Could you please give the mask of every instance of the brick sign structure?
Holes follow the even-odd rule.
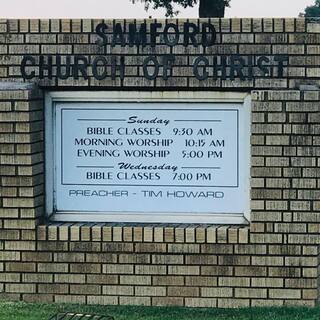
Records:
[[[299,305],[314,306],[319,298],[320,191],[320,79],[320,24],[317,20],[278,19],[126,20],[0,20],[0,299],[49,302],[68,302],[94,304],[171,305],[194,307],[233,307]]]

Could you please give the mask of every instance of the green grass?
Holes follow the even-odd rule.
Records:
[[[187,308],[173,307],[152,307],[130,306],[105,306],[58,304],[32,304],[20,302],[16,303],[6,302],[0,302],[0,320],[47,320],[51,316],[58,312],[68,311],[71,312],[79,312],[104,315],[111,315],[117,320],[201,320],[232,320],[295,320],[299,319],[320,320],[320,308],[266,308],[222,309]]]

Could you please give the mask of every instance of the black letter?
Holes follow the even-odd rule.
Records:
[[[58,79],[66,79],[70,77],[71,58],[70,56],[66,56],[66,67],[65,65],[66,70],[65,74],[62,74],[62,71],[61,56],[59,55],[56,56],[57,70],[57,75]]]
[[[149,80],[153,80],[158,76],[159,68],[159,64],[155,56],[150,56],[146,58],[143,63],[143,67],[144,77]],[[150,75],[148,71],[148,64],[149,62],[153,62],[154,66],[154,70],[153,74]]]
[[[52,57],[50,54],[48,57],[48,62],[46,65],[44,61],[44,56],[41,55],[39,59],[39,78],[42,79],[45,77],[44,72],[44,70],[47,70],[48,72],[48,78],[51,79],[52,79]]]
[[[129,24],[129,46],[132,47],[135,43],[138,47],[138,45],[142,44],[142,46],[146,46],[147,39],[146,34],[146,23],[142,23],[144,24],[141,24],[139,32],[137,32],[137,29],[135,24]]]
[[[213,79],[215,79],[215,81],[218,77],[218,71],[221,71],[221,78],[222,80],[226,80],[227,79],[226,72],[226,56],[221,56],[220,58],[221,64],[219,65],[218,66],[217,57],[213,57],[214,70],[213,71]]]
[[[253,56],[248,56],[248,80],[252,80],[253,78]]]
[[[116,56],[112,56],[111,59],[111,77],[113,81],[116,77],[116,71],[119,70],[120,72],[120,78],[121,80],[124,79],[125,71],[125,63],[124,56],[121,56],[120,59],[120,65],[117,65],[117,60]]]
[[[288,60],[288,56],[285,56],[281,55],[279,56],[275,56],[274,60],[277,62],[278,62],[278,71],[277,76],[278,78],[282,78],[283,76],[283,72],[284,62],[287,62]]]
[[[178,44],[180,35],[178,26],[176,24],[170,23],[168,25],[167,23],[164,29],[163,36],[164,34],[164,41],[166,45],[170,46],[174,46]],[[174,30],[174,39],[169,40],[168,33],[170,28],[173,28]]]
[[[120,23],[117,23],[114,27],[113,33],[112,46],[113,48],[116,44],[120,44],[121,46],[125,46],[125,43],[123,33],[122,27]]]
[[[74,79],[78,79],[79,77],[78,71],[80,71],[80,72],[84,79],[88,79],[87,71],[87,67],[88,63],[87,58],[83,56],[75,56],[74,59],[75,60],[73,68],[73,75]],[[80,61],[84,63],[80,64],[79,63]]]
[[[107,66],[107,62],[105,57],[103,56],[98,56],[93,60],[92,67],[92,72],[94,77],[98,80],[102,80],[106,78],[107,74],[107,69],[106,71]],[[103,72],[100,74],[99,75],[98,68],[102,67],[101,68],[103,67]],[[100,62],[102,62],[102,65],[97,64]]]
[[[184,22],[184,45],[186,48],[189,44],[189,37],[190,39],[192,44],[196,47],[198,46],[195,35],[200,32],[198,26],[193,23],[186,22],[185,24]],[[193,30],[190,33],[190,26]]]
[[[155,47],[156,43],[156,39],[159,34],[159,32],[157,32],[157,29],[162,27],[162,24],[160,23],[151,23],[150,28],[150,43],[152,47]]]
[[[208,59],[206,57],[202,57],[200,56],[195,59],[193,67],[193,72],[194,74],[198,80],[206,80],[208,77],[208,71],[207,73],[206,67],[208,67],[209,63]],[[204,63],[204,65],[200,66],[203,69],[202,76],[199,72],[198,68],[200,63]]]
[[[163,58],[163,79],[166,80],[170,77],[169,76],[168,74],[170,70],[170,76],[172,73],[172,66],[175,60],[175,56],[173,55],[164,55]]]
[[[107,37],[105,33],[105,32],[108,28],[108,27],[105,23],[101,23],[96,26],[96,32],[101,38],[101,39],[96,40],[96,44],[100,47],[105,46],[107,43]]]
[[[245,80],[245,77],[242,70],[244,68],[245,62],[243,58],[241,56],[237,55],[233,55],[232,57],[231,55],[231,61],[230,76],[230,80],[234,80],[235,78],[235,72],[240,78],[240,80]]]
[[[202,25],[202,44],[204,47],[208,47],[213,45],[215,43],[216,39],[216,32],[215,27],[211,24],[204,22]],[[211,36],[208,40],[208,32],[210,32],[211,30]],[[208,27],[209,31],[207,31],[207,29]]]
[[[259,57],[257,62],[258,68],[262,71],[264,76],[270,75],[269,74],[269,69],[265,66],[263,65],[264,61],[265,63],[269,63],[270,61],[270,59],[269,58],[265,56],[260,56],[262,57]]]
[[[35,71],[33,71],[29,74],[27,74],[25,69],[27,65],[27,62],[30,62],[33,67],[35,64],[35,59],[31,55],[27,55],[25,56],[24,56],[22,61],[21,64],[20,68],[22,76],[25,79],[31,79],[35,77]]]

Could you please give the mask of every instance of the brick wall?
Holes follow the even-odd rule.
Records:
[[[133,65],[123,80],[106,80],[99,82],[93,79],[83,80],[35,79],[29,80],[35,84],[21,84],[20,64],[23,55],[29,53],[35,55],[49,53],[99,55],[92,30],[99,21],[83,20],[42,21],[34,20],[0,20],[0,39],[4,45],[0,46],[0,75],[3,81],[0,91],[0,298],[13,300],[113,304],[166,305],[227,307],[279,305],[315,305],[318,298],[320,223],[320,139],[319,90],[299,90],[299,85],[318,85],[320,48],[319,41],[320,24],[299,19],[226,19],[215,21],[221,43],[213,47],[221,54],[228,53],[277,55],[289,54],[289,62],[283,78],[261,78],[257,75],[252,81],[228,80],[196,80],[190,73],[190,65],[184,64],[177,68],[172,78],[166,81],[147,80],[141,76],[139,60],[144,53],[136,49],[115,47],[113,54],[125,53],[127,49]],[[143,86],[161,90],[185,87],[188,91],[229,87],[252,92],[251,143],[251,220],[249,226],[103,224],[85,223],[52,223],[44,218],[43,92],[52,89],[75,89],[89,87],[106,90],[115,89],[124,90]],[[189,62],[202,53],[200,48],[189,50],[180,45],[176,50],[181,59]],[[143,50],[161,50],[147,47]]]
[[[210,22],[214,25],[217,32],[216,42],[213,46],[207,47],[190,45],[185,48],[182,35],[177,45],[173,47],[164,44],[163,37],[158,37],[156,47],[150,47],[150,23],[162,23],[162,27],[157,30],[161,33],[165,25],[165,20],[147,20],[147,46],[133,46],[133,47],[117,45],[113,47],[109,44],[100,48],[96,43],[100,38],[95,34],[95,27],[104,20],[0,20],[0,41],[2,45],[0,51],[0,79],[22,81],[20,66],[24,55],[31,55],[35,57],[35,64],[39,64],[39,57],[43,56],[44,62],[48,63],[48,55],[52,56],[53,74],[52,79],[44,78],[39,80],[39,68],[31,68],[37,74],[34,79],[28,80],[44,87],[94,87],[98,89],[105,88],[165,88],[171,90],[175,88],[226,88],[257,89],[284,89],[288,88],[295,89],[304,84],[319,84],[319,58],[320,24],[316,21],[306,21],[302,19],[277,19],[211,19]],[[254,67],[252,80],[240,80],[238,76],[234,80],[226,79],[214,79],[211,68],[208,79],[200,81],[195,78],[192,67],[196,58],[200,56],[208,59],[210,66],[214,65],[213,56],[220,60],[223,56],[229,61],[234,54],[244,58],[247,66],[250,56]],[[80,56],[87,60],[89,65],[98,56],[106,56],[107,64],[107,77],[102,80],[95,79],[92,74],[92,70],[88,66],[88,79],[70,77],[66,79],[60,79],[57,75],[57,61],[56,55],[62,56],[61,64],[66,65],[67,56],[73,64],[75,59]],[[151,55],[156,57],[161,65],[162,55],[175,54],[175,61],[172,73],[168,80],[163,80],[160,72],[160,76],[153,80],[149,80],[142,76],[143,72],[142,63],[145,58]],[[138,27],[146,21],[140,20],[106,20],[108,42],[112,42],[111,35],[115,23],[120,23],[126,40],[128,37],[128,24],[135,23]],[[125,65],[124,78],[120,79],[119,71],[116,71],[116,78],[112,80],[111,75],[112,55],[119,66],[121,55],[124,59]],[[286,55],[289,59],[284,62],[283,76],[278,78],[278,64],[276,60]],[[261,63],[266,67],[269,74],[265,75],[257,68],[258,59],[264,55],[268,60]],[[173,19],[166,22],[178,24],[181,31],[186,20],[177,20]],[[209,20],[187,20],[198,25]],[[44,70],[44,76],[48,71]]]

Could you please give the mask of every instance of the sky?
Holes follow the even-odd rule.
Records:
[[[164,18],[164,11],[160,10],[155,11],[151,10],[144,12],[144,5],[137,0],[137,4],[132,4],[130,0],[0,0],[0,17],[3,18],[104,18],[108,19],[119,18],[147,18],[151,16],[154,18]],[[303,12],[306,6],[314,4],[314,0],[231,0],[231,7],[226,10],[226,17],[297,17],[300,12]],[[195,18],[198,16],[198,8],[189,8],[183,9],[178,17],[184,18],[188,17]]]

